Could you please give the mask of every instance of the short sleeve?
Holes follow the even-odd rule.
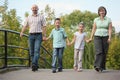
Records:
[[[87,33],[85,31],[84,34],[85,38],[87,35]]]
[[[96,17],[94,20],[94,23],[96,23],[97,19]]]
[[[78,32],[75,32],[74,35],[74,36],[78,36],[77,35]]]
[[[112,22],[110,17],[109,19],[108,17],[108,23],[110,24]]]
[[[41,22],[43,27],[46,26],[46,20],[44,16],[43,15],[41,16],[42,18]]]
[[[63,34],[64,38],[67,38],[67,35],[64,29],[63,30]]]
[[[28,16],[23,23],[23,26],[29,26],[28,21]]]

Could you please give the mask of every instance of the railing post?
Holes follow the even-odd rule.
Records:
[[[4,67],[7,68],[7,31],[6,30],[4,36],[5,34],[4,38],[4,42],[5,54],[5,62]]]
[[[29,59],[29,68],[31,65],[31,57],[29,53],[29,49],[28,51],[28,55]]]

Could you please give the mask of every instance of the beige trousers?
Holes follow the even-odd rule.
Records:
[[[78,67],[78,69],[81,69],[82,67],[82,59],[84,51],[84,49],[79,49],[81,50],[77,49],[74,49],[74,67]]]

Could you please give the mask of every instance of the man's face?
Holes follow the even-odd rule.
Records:
[[[38,10],[38,7],[37,6],[33,6],[32,9],[33,14],[37,14]]]

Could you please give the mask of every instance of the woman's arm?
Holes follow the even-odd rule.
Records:
[[[94,34],[96,30],[96,23],[94,23],[93,26],[91,34],[89,41],[92,41]]]
[[[108,42],[112,41],[111,40],[112,28],[112,21],[109,25],[108,31],[109,39],[108,37]]]

